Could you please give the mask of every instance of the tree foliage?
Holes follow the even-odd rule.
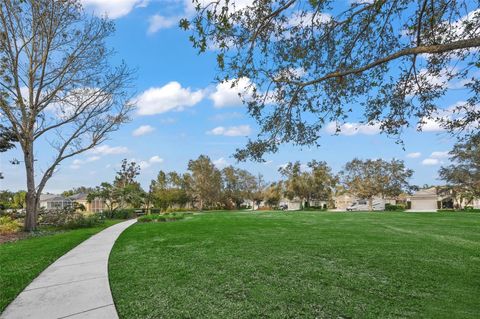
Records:
[[[260,0],[256,1],[224,0],[192,0],[196,5],[196,14],[191,20],[183,19],[179,25],[192,33],[190,39],[199,53],[211,49],[217,50],[218,79],[238,88],[251,116],[258,121],[261,131],[256,140],[251,140],[245,149],[237,149],[236,158],[242,160],[249,158],[261,160],[264,153],[276,151],[281,143],[292,142],[298,145],[318,145],[324,127],[332,122],[338,129],[351,113],[354,105],[358,112],[363,112],[363,122],[379,126],[383,132],[399,137],[405,127],[412,126],[419,128],[428,121],[437,122],[454,132],[469,132],[478,129],[480,114],[477,107],[479,100],[480,80],[477,74],[480,67],[479,51],[480,43],[480,12],[478,0],[451,1],[447,0],[399,0],[349,1],[344,4],[331,0]],[[458,82],[464,86],[464,100],[451,108],[441,104],[441,98],[452,88],[458,87]]]
[[[244,203],[245,199],[249,198],[252,191],[252,187],[255,183],[255,177],[251,173],[246,170],[236,168],[232,166],[228,166],[222,170],[223,184],[223,191],[225,200],[227,205],[233,203],[236,209],[240,208],[241,204]]]
[[[447,183],[447,188],[451,190],[461,199],[465,199],[468,206],[474,198],[480,198],[480,135],[476,135],[471,137],[468,141],[462,142],[455,145],[450,153],[452,164],[440,168],[439,177]]]
[[[0,3],[0,107],[1,121],[5,121],[20,145],[23,152],[27,183],[27,215],[25,219],[25,230],[32,230],[36,228],[38,200],[47,182],[58,169],[61,162],[96,146],[104,141],[110,133],[117,130],[122,123],[126,122],[133,105],[129,102],[132,71],[123,64],[114,67],[108,62],[114,52],[106,46],[107,39],[114,31],[113,22],[85,13],[79,0],[5,0]],[[51,147],[42,149],[43,153],[49,151],[53,160],[45,167],[36,167],[35,147],[40,140]]]
[[[326,162],[313,160],[306,164],[307,167],[302,170],[302,164],[298,161],[293,163],[291,162],[280,168],[279,171],[285,179],[283,184],[285,189],[284,193],[288,199],[298,198],[303,202],[309,202],[312,200],[330,201],[332,199],[338,179],[327,164]]]
[[[160,171],[158,174],[156,179],[151,181],[149,194],[151,202],[154,207],[163,209],[172,208],[176,205],[183,207],[190,201],[188,194],[188,190],[189,178],[188,174],[181,175],[176,172],[165,173],[164,171]]]
[[[222,174],[214,165],[209,157],[201,154],[196,160],[190,160],[188,164],[188,169],[190,172],[191,177],[189,190],[192,198],[198,203],[200,209],[203,209],[207,207],[214,207],[221,201],[222,181]]]
[[[413,174],[412,170],[406,168],[403,161],[394,159],[389,162],[381,159],[373,160],[366,160],[354,159],[346,164],[343,170],[340,174],[342,182],[346,190],[360,198],[369,200],[370,209],[372,209],[372,202],[374,197],[391,198],[396,198],[402,193],[408,191],[410,187],[409,180]]]

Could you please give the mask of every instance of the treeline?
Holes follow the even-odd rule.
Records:
[[[271,183],[266,182],[261,174],[255,175],[246,170],[230,166],[220,169],[216,167],[208,156],[202,155],[194,160],[190,160],[185,173],[159,171],[156,179],[151,181],[149,189],[144,191],[137,180],[141,168],[135,163],[124,160],[112,183],[106,182],[95,188],[81,187],[63,193],[64,197],[79,193],[89,193],[89,199],[100,198],[104,199],[108,210],[112,211],[117,208],[138,208],[153,207],[163,210],[175,208],[193,208],[202,209],[225,208],[230,209],[263,204],[270,207],[278,206],[282,199],[297,199],[302,202],[323,201],[333,208],[333,198],[344,193],[348,193],[356,197],[372,201],[375,196],[394,199],[405,193],[410,193],[419,188],[408,183],[414,171],[407,168],[402,160],[385,161],[381,159],[371,160],[354,159],[346,164],[338,174],[334,174],[326,162],[313,160],[303,166],[300,162],[291,162],[279,168],[282,179]],[[447,184],[441,188],[449,193],[460,203],[468,205],[480,197],[480,135],[473,135],[469,140],[455,145],[450,153],[451,164],[439,168],[439,176]],[[25,192],[0,191],[0,208],[21,209],[25,207]]]
[[[123,161],[113,183],[103,183],[89,194],[89,199],[104,198],[110,211],[116,208],[137,208],[144,207],[164,210],[185,208],[194,209],[235,209],[251,207],[255,208],[262,204],[269,207],[277,207],[282,199],[299,200],[302,204],[321,201],[330,207],[334,205],[333,198],[340,193],[349,192],[361,198],[370,199],[377,195],[395,197],[411,189],[408,181],[414,172],[406,168],[404,162],[400,160],[385,161],[380,159],[376,160],[363,160],[355,159],[345,165],[344,170],[338,174],[334,174],[326,162],[313,160],[303,166],[300,162],[290,162],[278,169],[283,179],[270,183],[266,182],[261,174],[255,175],[244,169],[228,166],[222,169],[217,168],[208,156],[202,155],[194,160],[190,160],[185,173],[159,171],[156,179],[151,182],[148,190],[143,190],[136,179],[140,172],[140,166],[133,162]]]

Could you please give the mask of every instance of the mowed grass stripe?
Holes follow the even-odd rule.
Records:
[[[240,318],[267,317],[271,318],[306,317],[396,318],[401,317],[476,318],[480,312],[480,214],[337,213],[295,212],[290,213],[270,212],[221,212],[198,215],[184,221],[168,223],[135,225],[123,233],[115,245],[110,258],[110,279],[115,302],[121,318]]]

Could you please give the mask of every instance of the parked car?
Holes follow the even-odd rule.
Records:
[[[369,204],[367,200],[358,200],[348,207],[345,209],[348,211],[369,211],[370,209]],[[381,211],[385,210],[385,201],[383,200],[374,200],[372,204],[372,210],[375,211]]]

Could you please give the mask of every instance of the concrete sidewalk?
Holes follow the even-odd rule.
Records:
[[[57,260],[40,274],[6,309],[0,316],[1,319],[28,318],[42,319],[69,318],[75,319],[82,318],[100,318],[109,319],[118,317],[113,301],[108,280],[108,258],[113,245],[120,234],[137,220],[130,220],[112,226],[91,237]]]

